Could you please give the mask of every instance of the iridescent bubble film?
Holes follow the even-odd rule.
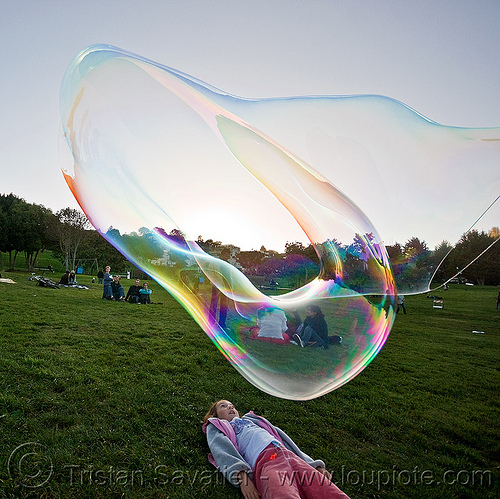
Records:
[[[498,219],[500,129],[459,129],[433,123],[396,100],[380,96],[302,97],[253,100],[235,97],[176,70],[108,45],[95,45],[83,51],[72,61],[63,79],[60,101],[64,134],[74,160],[73,169],[65,167],[64,174],[69,187],[95,228],[131,261],[155,279],[183,305],[232,365],[249,381],[267,393],[289,399],[312,399],[340,387],[364,369],[384,345],[395,318],[394,304],[397,293],[425,292],[444,255],[442,250],[421,252],[417,243],[391,268],[386,248],[398,238],[454,242],[472,225]]]

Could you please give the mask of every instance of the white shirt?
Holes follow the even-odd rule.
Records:
[[[259,337],[265,337],[283,339],[282,333],[287,331],[287,321],[286,316],[283,310],[278,309],[274,309],[270,312],[267,312],[264,316],[257,321],[260,330],[258,334]]]

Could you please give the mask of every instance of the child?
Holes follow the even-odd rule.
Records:
[[[152,292],[147,282],[144,282],[143,287],[139,290],[140,298],[140,303],[143,304],[147,304],[151,303],[150,296]]]
[[[110,272],[111,270],[110,266],[106,266],[105,268],[105,272],[103,276],[103,294],[102,299],[111,299],[113,293],[112,292],[111,283],[113,282],[113,278]]]
[[[205,416],[203,426],[211,452],[209,459],[234,486],[240,486],[244,499],[256,499],[260,497],[264,499],[319,499],[323,498],[348,499],[348,497],[330,481],[331,475],[326,469],[323,461],[313,459],[301,451],[289,436],[264,418],[249,412],[241,418],[232,403],[226,400],[221,400],[213,404]]]

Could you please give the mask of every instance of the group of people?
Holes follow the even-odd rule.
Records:
[[[124,301],[128,301],[129,303],[146,304],[150,304],[150,297],[152,292],[147,281],[141,286],[140,279],[136,279],[134,285],[130,286]]]
[[[66,270],[65,274],[62,276],[59,282],[60,285],[69,286],[73,286],[77,285],[76,276],[76,274],[74,270],[70,271]]]
[[[134,284],[129,289],[126,295],[120,280],[121,279],[119,275],[112,276],[110,266],[106,266],[102,277],[103,291],[102,299],[106,299],[114,301],[125,302],[140,304],[147,304],[151,303],[151,295],[152,291],[149,287],[149,285],[146,281],[141,287],[140,279],[136,279]]]
[[[305,314],[306,316],[303,322],[297,311],[293,311],[293,317],[289,322],[284,311],[275,307],[270,307],[259,309],[257,313],[257,326],[251,327],[249,338],[252,340],[258,340],[281,344],[290,344],[302,347],[310,347],[310,346],[328,349],[330,344],[338,344],[342,343],[342,337],[338,336],[328,337],[328,326],[326,322],[325,317],[320,307],[316,305],[311,305],[307,307]]]

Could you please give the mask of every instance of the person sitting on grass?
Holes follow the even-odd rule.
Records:
[[[112,290],[111,300],[116,301],[124,302],[125,300],[125,294],[124,289],[120,282],[120,277],[119,275],[115,275],[111,284],[111,292]]]
[[[203,427],[211,453],[209,457],[210,462],[220,470],[233,486],[240,487],[245,499],[256,499],[260,497],[264,499],[319,499],[323,498],[348,499],[348,496],[331,482],[331,475],[326,469],[323,460],[314,460],[300,449],[287,434],[264,418],[250,411],[241,418],[232,403],[226,400],[220,400],[211,406],[203,420]]]
[[[141,284],[139,279],[136,279],[134,285],[130,286],[126,296],[124,299],[130,303],[140,303],[140,291],[142,288]]]
[[[66,270],[65,274],[62,276],[59,282],[59,284],[67,286],[69,283],[70,270]]]
[[[290,337],[286,332],[288,328],[286,315],[281,309],[274,307],[268,307],[266,308],[262,308],[257,311],[257,327],[253,327],[250,329],[251,333],[249,337],[252,340],[258,340],[281,344],[285,344],[290,342]]]
[[[323,347],[323,348],[328,349],[328,327],[320,307],[315,305],[309,305],[306,310],[306,317],[303,323],[297,328],[297,332],[293,336],[291,343],[305,347],[311,342],[311,346]],[[294,314],[300,322],[300,317],[296,311]]]
[[[140,303],[143,304],[149,304],[151,303],[150,296],[152,294],[152,290],[149,287],[148,283],[146,281],[143,286],[139,291],[140,295]]]

